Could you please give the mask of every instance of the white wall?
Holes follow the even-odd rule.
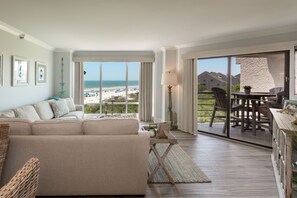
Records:
[[[15,36],[4,31],[0,30],[0,51],[3,55],[3,74],[4,78],[3,87],[0,87],[0,111],[16,107],[27,104],[31,104],[48,98],[53,95],[53,69],[53,52],[51,51],[36,45],[26,40],[22,40]],[[22,87],[12,87],[11,82],[12,71],[11,58],[13,55],[20,56],[26,58],[30,61],[29,68],[29,85]],[[44,62],[47,66],[48,76],[48,80],[46,84],[41,86],[35,86],[35,61]]]

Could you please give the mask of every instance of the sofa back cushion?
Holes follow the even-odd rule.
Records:
[[[9,135],[31,135],[31,124],[32,122],[28,120],[24,119],[12,118],[0,118],[0,124],[9,124]]]
[[[134,119],[103,119],[99,120],[85,120],[83,123],[83,128],[84,134],[89,135],[129,135],[138,134],[139,128],[139,124],[138,120]]]
[[[35,109],[32,105],[29,105],[21,107],[14,109],[14,113],[15,112],[17,118],[31,120],[29,121],[33,122],[37,120],[40,120],[40,118]]]
[[[13,110],[9,110],[1,112],[0,113],[0,118],[15,118],[15,114]]]
[[[48,101],[42,101],[40,102],[39,102],[33,105],[40,118],[43,120],[48,120],[53,118],[54,116],[54,114],[50,105]]]
[[[32,134],[35,135],[79,135],[83,134],[82,131],[82,121],[80,120],[48,120],[46,121],[37,121],[33,123],[32,124]]]

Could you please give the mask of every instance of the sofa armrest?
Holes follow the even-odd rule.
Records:
[[[75,105],[76,109],[76,111],[83,111],[84,113],[84,105]]]

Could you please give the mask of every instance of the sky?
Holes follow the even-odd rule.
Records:
[[[105,62],[101,63],[97,62],[84,62],[84,70],[87,72],[85,76],[85,80],[100,80],[100,64],[102,64],[102,80],[126,80],[126,62]],[[199,59],[197,64],[198,64],[197,74],[199,75],[205,71],[214,72],[219,72],[227,75],[227,63],[228,59],[225,57],[222,58],[217,58]],[[128,62],[128,80],[139,80],[139,68],[140,62]],[[232,60],[231,74],[236,75],[240,73],[240,65],[235,63],[235,59],[233,56],[231,62]]]
[[[84,80],[99,80],[100,78],[100,64],[102,64],[102,80],[126,80],[126,63],[124,62],[105,62],[101,63],[97,62],[84,62],[84,70],[87,72],[85,76]],[[128,65],[128,80],[139,80],[139,65],[141,65],[137,62],[129,62]]]
[[[215,58],[199,59],[197,62],[198,67],[197,68],[197,73],[198,75],[204,72],[204,71],[213,72],[218,72],[222,73],[226,75],[227,74],[228,58],[226,57],[222,57],[224,58]],[[236,60],[235,57],[232,57],[231,62],[231,73],[232,75],[236,75],[240,73],[240,65],[235,63]]]

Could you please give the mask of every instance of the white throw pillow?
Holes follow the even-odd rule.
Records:
[[[29,120],[32,122],[37,121],[35,120],[40,120],[40,118],[35,109],[32,105],[28,105],[26,106],[21,107],[14,109],[14,113],[15,112],[17,118],[19,118]]]
[[[33,105],[40,118],[43,120],[48,120],[53,118],[54,116],[52,109],[48,101],[43,101],[39,102]]]
[[[62,99],[60,100],[65,100],[66,103],[70,112],[75,111],[76,111],[76,108],[74,102],[72,98],[64,98],[66,99]]]
[[[60,100],[52,102],[51,101],[51,105],[56,119],[57,118],[58,118],[70,112],[69,111],[69,110],[65,100]]]
[[[15,118],[15,114],[13,110],[6,110],[8,111],[0,112],[0,118]]]

